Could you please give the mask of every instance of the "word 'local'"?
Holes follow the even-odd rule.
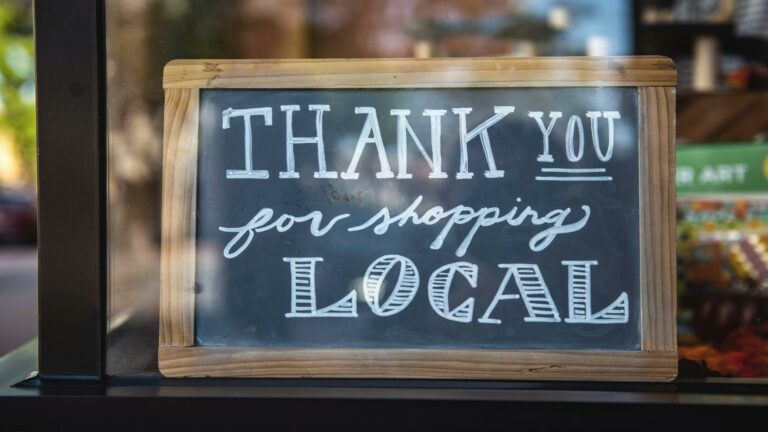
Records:
[[[384,317],[394,315],[405,309],[415,297],[420,285],[419,271],[411,260],[401,255],[392,254],[379,257],[369,265],[362,282],[362,294],[371,311],[376,315]],[[524,319],[525,322],[561,323],[560,314],[537,265],[533,264],[503,264],[497,266],[507,271],[493,299],[477,322],[487,324],[502,324],[501,319],[491,317],[500,301],[522,299],[528,314]],[[357,290],[353,290],[334,304],[318,309],[316,302],[315,274],[317,263],[324,261],[322,257],[286,257],[282,260],[290,264],[291,280],[291,311],[285,314],[286,318],[337,317],[357,318]],[[562,261],[568,272],[568,291],[569,315],[563,321],[573,324],[624,324],[628,322],[628,295],[623,291],[613,303],[596,313],[592,313],[591,286],[591,267],[598,265],[597,261],[575,261]],[[472,296],[454,308],[449,305],[449,293],[454,279],[457,274],[464,278],[473,289],[477,287],[479,267],[469,262],[454,262],[443,266],[434,271],[430,277],[427,286],[429,302],[434,312],[445,319],[457,322],[466,323],[472,322],[475,300]],[[386,277],[395,266],[400,267],[394,288],[384,301],[382,295]],[[509,293],[507,287],[513,277],[520,293]]]
[[[448,178],[442,166],[441,120],[448,112],[444,109],[424,109],[422,115],[429,118],[430,126],[431,155],[426,149],[414,131],[408,119],[411,113],[410,109],[392,109],[389,114],[397,119],[397,175],[392,171],[385,149],[376,109],[372,107],[355,107],[354,112],[365,116],[365,120],[350,162],[346,170],[340,173],[327,169],[323,131],[324,114],[331,111],[330,105],[310,104],[307,110],[315,112],[316,135],[311,137],[298,137],[294,135],[293,121],[295,112],[300,111],[300,105],[281,105],[279,109],[285,113],[286,137],[285,142],[286,170],[278,173],[280,179],[295,179],[300,177],[300,172],[296,172],[294,146],[313,143],[317,149],[318,169],[314,174],[314,178],[354,180],[359,178],[357,167],[365,148],[370,144],[374,145],[381,168],[375,174],[376,178],[411,179],[412,175],[407,168],[407,149],[409,136],[430,169],[429,178]],[[455,179],[471,179],[475,174],[469,170],[468,143],[479,137],[488,167],[484,174],[485,178],[502,178],[505,172],[497,167],[492,150],[488,129],[515,111],[515,106],[495,106],[493,115],[471,130],[467,128],[468,116],[474,109],[467,107],[451,108],[452,113],[459,118],[460,165]],[[244,169],[228,169],[225,176],[229,179],[268,179],[270,175],[268,170],[254,168],[252,117],[263,117],[265,126],[272,126],[273,111],[270,106],[244,109],[229,108],[222,111],[222,129],[230,129],[233,118],[242,118],[244,127]],[[621,118],[619,111],[587,111],[586,116],[589,120],[594,151],[601,162],[608,162],[612,158],[614,146],[614,121]],[[585,128],[580,115],[573,115],[568,119],[565,140],[566,156],[569,162],[579,162],[584,155],[585,139]],[[544,111],[529,111],[527,116],[536,122],[542,134],[542,151],[537,158],[537,162],[548,163],[555,162],[550,150],[549,139],[557,121],[564,116],[561,111],[548,112],[548,125],[544,121]],[[538,176],[537,181],[611,181],[610,176],[586,176],[570,179],[555,175]],[[602,117],[607,121],[608,138],[605,150],[601,147],[599,139],[599,121]],[[604,168],[591,169],[571,169],[571,173],[586,173],[605,172]],[[570,172],[557,169],[550,172]]]

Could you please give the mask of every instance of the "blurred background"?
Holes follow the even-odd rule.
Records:
[[[32,1],[0,1],[0,355],[33,338],[37,334],[36,230],[36,216],[34,196],[36,172],[35,155],[35,100]]]
[[[678,256],[679,336],[684,375],[715,375],[768,378],[768,95],[768,0],[213,0],[106,0],[107,64],[109,239],[110,252],[108,373],[124,375],[156,375],[159,281],[159,258],[163,91],[161,86],[163,64],[177,58],[473,57],[478,56],[623,55],[666,55],[676,61],[680,73],[677,94],[678,192]],[[0,182],[12,201],[33,204],[29,191],[34,191],[34,95],[29,1],[0,1]],[[19,317],[34,317],[34,247],[24,243],[35,237],[21,234],[3,242],[0,252],[0,340],[31,337],[35,324],[17,325]]]

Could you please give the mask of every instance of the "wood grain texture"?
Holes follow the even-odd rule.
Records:
[[[642,348],[649,351],[677,351],[676,316],[676,231],[675,148],[675,126],[674,122],[675,106],[674,88],[664,87],[639,88],[640,117],[639,122],[640,185],[641,295]]]
[[[167,89],[165,96],[164,129],[162,232],[161,258],[160,345],[191,346],[194,341],[194,302],[196,194],[199,94],[198,89]]]
[[[164,88],[369,88],[374,87],[399,88],[546,87],[603,86],[674,86],[676,82],[676,71],[674,63],[666,57],[654,56],[632,57],[573,57],[410,59],[338,59],[316,60],[173,60],[164,67]]]
[[[591,351],[534,351],[466,350],[389,349],[266,349],[194,347],[190,348],[161,347],[159,354],[162,374],[171,377],[338,377],[361,378],[445,378],[468,379],[536,379],[559,380],[567,379],[644,381],[671,380],[676,376],[676,354],[671,352]]]

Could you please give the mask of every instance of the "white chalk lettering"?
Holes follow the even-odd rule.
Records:
[[[516,284],[521,294],[529,316],[523,318],[525,322],[561,322],[558,311],[538,266],[534,264],[499,264],[499,267],[508,269],[493,301],[479,322],[495,324],[500,324],[502,320],[489,318],[491,314],[500,300],[521,298],[516,294],[504,294],[504,291],[512,276],[514,276]]]
[[[341,178],[346,179],[359,179],[359,174],[356,170],[364,148],[367,144],[371,143],[375,144],[380,164],[381,170],[375,174],[377,178],[393,178],[394,174],[391,169],[388,161],[376,113],[376,109],[371,107],[355,107],[355,113],[360,114],[366,114],[366,119],[354,151],[352,159],[346,171],[341,173]]]
[[[620,324],[627,323],[629,314],[628,297],[627,292],[622,292],[616,300],[601,311],[594,314],[591,311],[592,304],[591,295],[591,266],[597,266],[598,261],[562,261],[562,264],[568,267],[568,286],[569,308],[569,317],[564,320],[568,323],[605,324]]]
[[[553,111],[549,112],[549,116],[550,120],[548,125],[545,128],[542,118],[544,113],[540,111],[532,111],[528,113],[529,118],[534,118],[538,125],[543,136],[543,146],[542,153],[537,158],[537,162],[553,162],[554,160],[550,153],[550,145],[549,138],[552,131],[557,120],[562,117],[562,112],[558,111]]]
[[[285,232],[292,228],[295,223],[298,223],[310,221],[310,234],[316,237],[320,237],[328,233],[337,222],[350,216],[346,213],[333,217],[323,228],[322,224],[323,214],[319,211],[313,211],[303,216],[295,216],[288,214],[283,214],[270,224],[269,223],[275,212],[270,208],[263,208],[245,225],[237,227],[219,227],[220,231],[235,234],[233,238],[228,242],[224,249],[223,254],[226,258],[231,259],[240,255],[250,244],[253,240],[256,234],[275,229],[279,232]]]
[[[362,295],[374,315],[385,317],[398,314],[409,306],[419,289],[419,271],[411,260],[401,255],[392,254],[379,257],[370,264],[363,278]],[[523,322],[556,323],[563,321],[538,265],[530,263],[500,263],[497,267],[507,270],[491,302],[477,322],[484,324],[501,324],[503,320],[491,317],[501,301],[522,299],[527,312]],[[331,305],[318,309],[315,280],[317,264],[324,261],[322,257],[284,257],[283,261],[290,264],[291,288],[291,310],[284,316],[293,318],[357,317],[357,290],[353,290]],[[568,324],[627,324],[629,316],[629,305],[627,292],[622,292],[615,301],[597,313],[591,312],[591,267],[597,265],[597,260],[568,260],[561,262],[568,270],[568,289],[569,315],[564,321]],[[479,266],[468,262],[454,262],[439,267],[429,278],[427,295],[431,307],[438,316],[454,322],[468,323],[472,321],[475,298],[470,297],[452,309],[449,303],[450,292],[454,277],[459,272],[473,289],[478,287]],[[387,297],[384,292],[386,278],[394,268],[399,265],[399,270],[393,290]],[[512,277],[520,293],[508,292]]]
[[[295,137],[293,130],[293,113],[300,110],[299,105],[281,105],[280,109],[286,113],[286,171],[279,172],[279,178],[287,179],[290,178],[299,178],[300,174],[295,169],[295,164],[294,145],[299,144],[317,144],[318,171],[314,172],[314,178],[337,178],[339,174],[335,171],[327,171],[326,164],[325,150],[323,136],[323,113],[330,111],[330,105],[309,105],[308,110],[316,112],[316,137]]]
[[[373,313],[379,316],[390,316],[396,314],[408,306],[413,299],[419,287],[419,273],[413,262],[409,259],[400,255],[386,255],[376,259],[368,268],[363,279],[363,290],[365,299]],[[392,268],[399,263],[400,271],[394,288],[384,304],[380,304],[380,295],[385,278]]]
[[[449,305],[449,292],[455,273],[458,272],[466,278],[472,288],[477,288],[478,266],[467,262],[455,262],[441,267],[434,271],[429,280],[428,285],[428,296],[430,304],[435,312],[442,317],[450,320],[465,323],[471,322],[475,300],[471,297],[452,310]]]
[[[625,201],[609,202],[614,190],[626,190],[623,170],[635,155],[616,148],[616,121],[622,119],[619,111],[587,110],[575,114],[558,111],[522,111],[520,121],[510,120],[516,106],[494,106],[492,116],[481,108],[469,119],[475,108],[455,102],[447,119],[448,110],[387,106],[381,125],[374,106],[354,106],[354,134],[338,136],[340,145],[349,144],[340,163],[335,152],[326,153],[336,130],[349,126],[351,113],[332,112],[330,104],[275,104],[285,115],[285,142],[265,147],[285,150],[285,170],[265,169],[262,149],[265,130],[282,141],[282,130],[257,127],[273,125],[273,108],[223,109],[220,134],[237,142],[226,158],[214,161],[229,163],[233,151],[238,169],[224,169],[227,179],[269,179],[271,171],[278,177],[245,189],[239,180],[232,192],[244,195],[235,212],[214,210],[213,216],[227,219],[246,210],[248,216],[223,222],[214,244],[224,239],[222,253],[226,262],[247,267],[272,249],[309,251],[314,247],[334,254],[333,265],[345,267],[341,274],[321,256],[283,256],[277,262],[287,282],[290,275],[290,306],[279,312],[289,319],[357,318],[359,301],[366,319],[395,316],[413,304],[420,287],[420,271],[412,259],[394,252],[421,246],[414,256],[430,272],[425,295],[433,312],[446,321],[441,325],[454,330],[478,324],[492,333],[496,326],[513,319],[532,324],[529,331],[534,331],[542,324],[575,325],[578,334],[586,325],[621,325],[630,322],[630,297],[627,291],[598,291],[615,285],[616,272],[599,273],[597,259],[583,260],[579,253],[602,223],[621,223],[621,219],[611,220],[611,212],[593,222],[599,225],[586,230],[594,209],[586,203],[620,211]],[[685,166],[678,171],[679,184],[744,182],[748,173],[746,165],[720,164],[705,167],[701,172]],[[514,164],[531,164],[510,182],[494,185],[481,177],[472,187],[473,170],[484,168],[485,179],[504,178],[506,166],[498,166],[491,140],[493,134],[497,155]],[[263,187],[285,180],[284,188],[267,193],[275,204],[300,210],[294,214],[267,207],[250,209],[254,201],[246,194],[263,194]],[[517,145],[512,131],[503,131],[504,121],[514,128],[523,122],[526,130],[535,134],[533,148],[500,148],[502,137],[511,137],[505,145]],[[331,179],[310,186],[304,162],[297,166],[296,149],[315,153],[308,169],[315,179]],[[616,185],[592,183],[596,198],[566,184],[560,197],[557,182],[612,182]],[[567,288],[560,282],[553,293],[542,272],[553,266],[567,278]],[[427,183],[420,178],[445,179],[454,174],[460,188],[452,190],[453,182],[435,181],[429,194],[417,195]],[[345,268],[358,260],[338,261],[354,253],[371,263],[354,270]],[[335,231],[348,237],[343,240],[315,239],[305,243],[300,236],[323,237]],[[242,165],[240,159],[239,130],[231,131],[233,118],[243,120]],[[443,147],[443,121],[457,125]],[[391,166],[384,138],[397,158],[397,167]],[[494,279],[482,294],[486,275],[479,272],[491,271]],[[201,190],[204,198],[217,191],[218,183]],[[338,179],[349,188],[349,194],[336,192]],[[611,263],[601,260],[604,268],[624,263],[613,256]],[[504,187],[503,194],[487,193],[492,186]],[[541,150],[534,125],[525,112],[541,130]],[[368,179],[391,179],[373,187]],[[464,262],[452,257],[438,263],[447,254],[468,258]],[[489,264],[495,246],[501,258]],[[529,253],[538,259],[510,259]],[[276,245],[274,236],[289,232]],[[530,203],[515,193],[535,197]],[[619,140],[628,132],[619,127]],[[522,343],[528,343],[529,334],[524,332]],[[621,161],[610,164],[615,153]],[[299,186],[301,194],[290,194]]]
[[[582,159],[584,152],[584,130],[582,121],[580,117],[576,115],[572,115],[568,121],[566,133],[566,155],[568,160],[572,162],[576,162]],[[578,151],[575,150],[574,145],[574,137],[575,129],[578,129]]]
[[[357,317],[357,293],[353,290],[334,304],[318,310],[316,304],[315,273],[317,262],[323,262],[323,257],[284,257],[282,261],[290,263],[291,281],[291,312],[285,314],[286,318],[333,317]]]
[[[424,110],[423,115],[430,117],[431,141],[432,157],[427,154],[421,142],[413,130],[406,117],[412,112],[406,109],[394,109],[390,111],[390,114],[397,117],[397,138],[398,160],[398,179],[410,179],[414,176],[407,172],[407,139],[409,135],[419,151],[431,169],[430,178],[447,178],[447,174],[442,171],[441,163],[441,118],[446,112],[446,110]]]
[[[471,224],[470,229],[455,251],[457,257],[463,257],[479,229],[505,223],[511,226],[519,226],[528,221],[534,226],[551,225],[533,236],[529,242],[530,250],[537,252],[542,251],[551,244],[558,235],[579,231],[586,225],[591,213],[590,207],[586,205],[580,206],[584,214],[579,220],[567,222],[571,209],[555,209],[542,216],[528,205],[521,209],[515,206],[503,215],[499,207],[484,207],[476,210],[470,207],[460,205],[447,210],[440,206],[431,207],[420,216],[417,210],[424,198],[419,195],[410,206],[396,216],[392,216],[388,207],[384,207],[375,215],[362,224],[347,228],[349,232],[360,231],[373,227],[373,232],[379,235],[385,234],[392,225],[404,226],[409,222],[414,225],[433,225],[445,219],[446,223],[429,247],[434,250],[439,250],[455,225]]]
[[[244,158],[245,170],[240,170],[228,169],[225,173],[227,179],[265,179],[269,178],[269,172],[265,170],[254,170],[252,165],[253,163],[253,141],[251,121],[251,116],[263,116],[266,126],[272,126],[272,109],[267,106],[262,108],[238,109],[229,108],[222,111],[222,129],[230,129],[231,117],[242,117],[244,124]]]
[[[615,111],[606,111],[602,112],[596,111],[588,111],[586,115],[590,120],[593,145],[598,158],[601,162],[607,162],[611,160],[614,148],[614,120],[621,118],[619,112]],[[599,142],[598,119],[601,117],[608,119],[608,144],[605,152],[603,152]]]
[[[508,115],[514,112],[514,106],[496,106],[494,109],[495,114],[491,117],[483,122],[467,134],[467,116],[472,110],[472,108],[453,108],[452,112],[459,115],[460,135],[460,170],[456,175],[456,179],[471,179],[474,174],[468,170],[468,152],[467,148],[468,142],[480,135],[482,148],[489,168],[484,174],[486,178],[500,178],[504,176],[504,171],[497,169],[490,143],[490,138],[488,133],[488,129],[500,121]]]
[[[501,324],[501,320],[493,318],[489,317],[501,300],[515,300],[520,298],[520,294],[510,294],[504,293],[509,282],[511,272],[508,271],[501,283],[491,303],[486,310],[482,317],[478,319],[478,322],[489,324]]]

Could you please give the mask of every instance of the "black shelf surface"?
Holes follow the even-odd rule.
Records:
[[[730,427],[755,421],[764,421],[768,408],[768,381],[717,378],[660,383],[414,380],[270,379],[174,379],[129,377],[94,380],[41,381],[35,377],[24,379],[36,369],[37,343],[31,343],[0,359],[0,428],[42,430],[68,428],[89,430],[185,427],[191,430],[228,427],[266,427],[284,430],[312,428],[359,429],[365,425],[396,428],[477,426],[491,421],[544,428],[582,424],[596,430],[607,429],[637,430],[652,427],[662,419],[706,430]]]

